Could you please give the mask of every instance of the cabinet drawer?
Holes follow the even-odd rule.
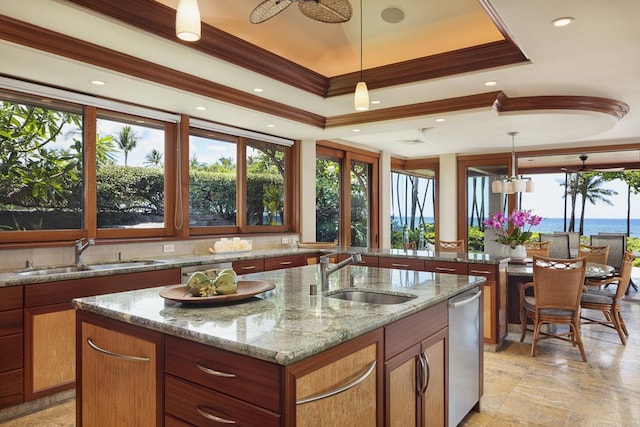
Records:
[[[425,267],[426,271],[434,272],[439,273],[456,274],[467,275],[467,271],[468,271],[466,263],[451,262],[437,261],[425,261]]]
[[[0,374],[0,408],[12,406],[23,402],[23,369],[13,371]]]
[[[232,263],[232,267],[237,274],[246,274],[251,273],[260,272],[264,271],[264,259],[254,259],[256,260],[236,261]]]
[[[23,365],[23,334],[17,334],[5,337],[0,337],[0,372],[6,372],[18,369],[22,369]]]
[[[8,335],[18,334],[22,333],[23,329],[23,310],[12,310],[8,311],[0,312],[0,337]]]
[[[7,310],[18,309],[22,308],[23,304],[23,286],[10,286],[6,287],[0,287],[0,311]]]
[[[356,263],[353,265],[357,265],[373,267],[378,267],[379,265],[379,257],[375,256],[371,256],[363,255],[360,257],[362,258],[362,262]],[[346,254],[339,254],[338,257],[338,261],[342,261],[350,257],[350,255]]]
[[[280,425],[280,415],[226,395],[179,379],[168,374],[165,378],[165,411],[169,414],[197,426],[208,426],[230,424],[240,427],[244,426],[251,427],[258,426],[275,427]],[[218,417],[226,421],[216,421],[208,417]],[[251,395],[250,391],[246,390],[246,396]],[[275,388],[272,393],[278,393]]]
[[[495,281],[497,276],[496,267],[490,265],[482,264],[468,264],[468,275],[479,276],[486,277],[487,281]]]
[[[385,361],[416,343],[425,339],[448,325],[448,308],[447,301],[444,301],[410,316],[400,319],[384,327],[384,339],[385,345],[384,354]]]
[[[268,258],[264,259],[264,270],[266,271],[303,266],[306,265],[307,255],[295,255],[293,256],[282,257]]]
[[[417,259],[398,258],[390,257],[380,257],[378,261],[378,266],[382,268],[404,269],[409,270],[413,270],[424,271],[424,261]]]
[[[165,340],[165,366],[166,372],[221,392],[250,402],[276,412],[280,411],[280,394],[276,391],[281,389],[281,371],[278,365],[273,364],[178,338],[167,336]]]

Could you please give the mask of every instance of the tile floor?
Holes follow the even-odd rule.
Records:
[[[481,412],[469,414],[461,425],[470,427],[489,426],[640,426],[640,293],[631,290],[630,300],[622,304],[623,314],[630,336],[626,346],[621,345],[616,332],[607,328],[590,325],[582,326],[582,335],[588,360],[587,364],[582,362],[578,350],[566,343],[555,340],[546,340],[539,343],[537,357],[530,357],[531,333],[523,343],[519,342],[520,333],[511,333],[503,350],[496,353],[485,352],[485,370],[484,393],[481,402]],[[75,401],[71,400],[27,416],[0,424],[4,427],[70,427],[75,425]]]

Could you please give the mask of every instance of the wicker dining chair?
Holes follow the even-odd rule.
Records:
[[[551,242],[541,242],[531,241],[524,244],[527,254],[527,258],[531,258],[535,255],[538,256],[549,257],[550,252]]]
[[[520,316],[522,327],[521,343],[524,339],[527,331],[533,331],[531,357],[535,356],[538,341],[550,338],[554,338],[568,342],[579,348],[583,362],[587,361],[580,333],[580,301],[584,285],[584,281],[587,262],[585,258],[567,259],[561,259],[533,256],[533,281],[519,285],[519,294],[521,307]],[[563,330],[556,332],[543,332],[541,328],[545,325],[556,325],[560,324],[569,326],[568,333]],[[527,328],[527,319],[531,319],[533,323],[533,329]],[[533,295],[526,295],[526,290],[533,287]]]
[[[551,242],[550,252],[549,256],[554,258],[565,259],[569,259],[571,256],[569,240],[569,234],[558,234],[540,233],[540,242]]]
[[[607,264],[609,252],[609,245],[601,246],[594,246],[581,244],[579,248],[578,253],[578,257],[585,257],[587,260],[587,262],[602,264]]]
[[[626,338],[629,334],[620,311],[620,303],[624,296],[629,286],[633,264],[634,256],[629,250],[625,254],[620,274],[608,279],[597,282],[601,285],[608,284],[618,284],[615,293],[605,290],[588,290],[581,295],[581,305],[582,309],[599,311],[603,313],[604,319],[598,320],[585,316],[583,311],[581,324],[599,324],[616,330],[623,345],[626,345]]]
[[[445,241],[439,240],[436,248],[438,251],[453,252],[466,252],[465,242],[463,238],[459,240],[451,241]]]

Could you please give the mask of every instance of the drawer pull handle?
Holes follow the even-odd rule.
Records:
[[[375,359],[368,368],[362,375],[350,382],[333,390],[332,390],[312,396],[298,400],[296,403],[298,405],[308,403],[326,398],[340,393],[350,389],[354,387],[364,381],[375,369],[376,365]]]
[[[284,261],[279,263],[281,264],[279,265],[288,265],[292,264],[292,261]]]
[[[439,267],[434,268],[438,271],[444,271],[451,272],[455,272],[455,269],[451,268]]]
[[[491,271],[483,270],[470,270],[470,273],[488,274],[491,274]]]
[[[258,268],[254,265],[253,266],[249,266],[241,267],[242,270],[250,270]]]
[[[428,357],[426,353],[422,353],[423,359],[424,357],[424,364],[426,369],[425,376],[425,381],[423,387],[422,394],[426,393],[427,390],[430,382],[430,365]]]
[[[112,357],[131,361],[148,362],[150,361],[150,358],[123,354],[122,354],[109,351],[98,346],[94,343],[90,337],[87,340],[87,344],[93,349],[101,353]]]
[[[236,421],[232,420],[230,420],[218,417],[214,415],[210,414],[199,407],[196,407],[196,409],[200,415],[207,419],[212,420],[212,421],[224,424],[236,424]]]
[[[402,267],[407,268],[411,266],[407,264],[392,263],[391,266],[394,267]]]
[[[236,376],[235,374],[231,374],[218,371],[205,367],[197,363],[196,364],[196,365],[201,371],[211,375],[227,378],[235,378]]]

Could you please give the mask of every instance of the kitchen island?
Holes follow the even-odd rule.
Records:
[[[319,267],[309,266],[241,276],[241,280],[260,280],[274,282],[275,289],[241,302],[226,305],[190,306],[160,298],[160,287],[77,299],[72,303],[77,310],[78,426],[127,422],[133,425],[194,425],[234,420],[237,425],[339,425],[352,417],[357,425],[393,425],[401,408],[407,408],[407,391],[413,400],[412,422],[430,419],[433,425],[444,425],[446,417],[447,300],[484,283],[483,277],[355,266],[346,267],[329,276],[329,290],[311,296],[310,285],[320,285]],[[355,288],[386,293],[409,294],[415,298],[400,304],[367,304],[330,297],[332,293],[348,285],[351,279]],[[322,399],[316,397],[341,384],[349,386],[345,391]],[[421,393],[416,393],[416,381],[422,381],[416,373],[428,372],[431,381],[420,384]],[[476,328],[482,331],[482,316],[478,316]],[[110,353],[96,352],[95,346]],[[425,368],[425,359],[434,364]]]

